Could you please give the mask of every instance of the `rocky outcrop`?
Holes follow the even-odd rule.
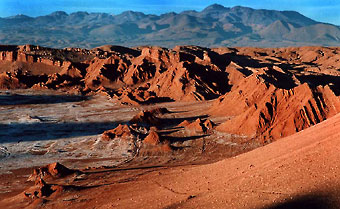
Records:
[[[216,125],[211,120],[207,119],[201,119],[199,118],[192,122],[188,122],[190,121],[185,120],[176,126],[181,127],[182,127],[186,129],[186,130],[193,131],[199,133],[207,133],[212,130]]]
[[[107,141],[109,141],[113,139],[129,139],[134,137],[135,135],[133,130],[127,125],[124,125],[120,124],[114,129],[105,131],[102,135],[102,140]]]
[[[141,112],[134,116],[129,122],[129,123],[134,124],[136,124],[148,126],[156,126],[161,124],[161,119],[157,118],[155,114],[150,111],[141,111]]]
[[[147,135],[143,141],[143,143],[153,145],[157,145],[161,142],[159,134],[155,131],[150,131],[148,135]]]
[[[1,73],[0,76],[0,89],[14,89],[25,88],[26,86],[22,83],[20,81],[16,76],[11,73]]]
[[[45,166],[40,167],[33,170],[33,174],[30,176],[28,180],[33,181],[37,180],[38,179],[58,178],[60,178],[76,173],[80,173],[80,171],[76,170],[70,169],[61,164],[57,162],[55,163],[49,164]]]
[[[182,100],[186,101],[212,99],[218,97],[222,93],[226,92],[225,83],[222,78],[227,78],[224,70],[216,66],[212,61],[217,54],[206,48],[188,46],[178,47],[173,50],[157,47],[142,47],[138,48],[132,53],[128,50],[123,50],[113,47],[105,56],[101,53],[97,53],[99,49],[87,52],[91,55],[77,50],[73,52],[73,60],[81,60],[81,54],[86,57],[94,56],[81,63],[63,59],[70,55],[70,49],[60,50],[18,46],[18,48],[10,51],[3,50],[0,59],[12,62],[17,61],[28,63],[40,63],[47,66],[53,66],[59,68],[58,72],[50,75],[45,85],[49,88],[79,88],[81,92],[89,93],[101,89],[105,89],[124,103],[135,105],[177,100]]]
[[[277,88],[272,84],[265,82],[255,75],[245,79],[241,82],[229,93],[217,100],[211,110],[211,114],[221,114],[233,117],[217,127],[217,130],[225,132],[248,136],[256,138],[259,137],[266,141],[287,136],[316,124],[336,114],[340,111],[340,100],[328,86],[323,86],[311,87],[309,84],[305,83],[290,89]]]
[[[24,197],[34,202],[34,201],[38,201],[40,199],[52,196],[52,193],[55,197],[58,193],[59,195],[64,189],[64,187],[63,186],[47,184],[44,180],[40,178],[35,182],[35,186],[32,187],[27,190],[23,192]]]

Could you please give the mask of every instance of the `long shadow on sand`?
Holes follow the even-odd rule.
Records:
[[[174,118],[161,118],[161,119],[163,126],[167,127],[168,126],[172,126],[177,125],[185,120],[190,121],[188,122],[192,122],[196,120],[197,119],[207,119],[209,115],[205,115],[207,114],[203,115],[202,115],[190,117]]]
[[[333,202],[332,198],[324,195],[312,194],[302,196],[293,198],[293,199],[285,201],[285,202],[274,204],[267,207],[262,208],[264,209],[325,209],[338,208],[338,206],[335,206]]]
[[[177,137],[167,136],[167,139],[171,142],[182,142],[190,140],[194,140],[209,136],[208,134],[206,134],[202,135],[191,136],[183,137]]]
[[[4,124],[0,124],[0,143],[9,142],[33,141],[40,140],[47,140],[65,138],[85,136],[95,135],[103,133],[106,130],[115,128],[118,124],[111,122],[91,122],[79,123],[73,122],[71,123],[20,123]]]
[[[0,95],[0,106],[16,105],[39,104],[53,104],[60,103],[77,102],[87,100],[90,98],[86,96],[76,95],[32,95],[12,94],[8,94],[6,95]]]

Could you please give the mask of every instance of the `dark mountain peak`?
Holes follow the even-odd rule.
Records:
[[[8,17],[5,19],[13,19],[20,20],[27,19],[31,19],[33,18],[26,15],[20,14],[17,15]]]
[[[181,14],[190,14],[188,15],[193,14],[199,13],[195,10],[187,10],[180,13]]]
[[[254,9],[249,7],[239,6],[234,6],[236,7],[232,7],[231,10],[232,11],[238,11],[242,12],[253,11]]]
[[[225,11],[229,9],[223,6],[224,5],[217,4],[213,4],[207,7],[203,10],[202,11],[202,12],[206,12],[219,11]]]
[[[165,13],[161,15],[160,14],[160,18],[164,18],[173,17],[177,15],[177,13],[173,12],[168,12],[170,13]]]
[[[109,18],[113,17],[115,15],[112,15],[108,13],[90,13],[89,16],[92,20],[97,21],[98,21]]]
[[[129,11],[122,12],[120,15],[125,16],[145,16],[145,14],[141,12],[138,12],[129,10]]]
[[[93,12],[92,12],[88,15],[97,16],[109,16],[112,14],[107,13]]]
[[[128,21],[137,21],[146,17],[148,15],[145,15],[145,14],[141,12],[131,11],[126,11],[120,14],[115,16],[115,19],[119,19],[117,20],[121,22]]]
[[[65,12],[63,11],[56,11],[47,16],[58,17],[65,17],[69,15]]]
[[[89,13],[84,11],[80,11],[72,13],[71,12],[70,16],[80,17],[84,17],[89,15]]]
[[[144,13],[140,12],[133,11],[129,10],[129,11],[122,12],[121,14],[117,15],[116,16],[116,17],[129,19],[130,20],[136,20],[142,18],[146,16]]]

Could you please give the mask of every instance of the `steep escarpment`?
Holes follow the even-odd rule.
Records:
[[[19,47],[4,48],[3,55],[0,62],[21,62],[25,66],[3,68],[8,74],[4,88],[12,88],[9,82],[13,82],[13,88],[21,87],[20,83],[25,84],[29,76],[45,76],[45,80],[40,80],[34,83],[24,86],[29,88],[37,84],[35,87],[41,87],[55,89],[65,89],[63,90],[76,89],[78,92],[85,93],[104,91],[126,103],[134,104],[151,103],[162,101],[166,101],[181,100],[186,101],[212,99],[217,97],[228,90],[228,85],[226,85],[227,73],[221,67],[220,60],[213,62],[218,54],[206,48],[190,46],[182,47],[177,47],[173,50],[157,47],[139,47],[134,49],[130,49],[121,47],[104,47],[91,50],[70,49],[56,50],[31,46],[17,46]],[[52,67],[56,68],[47,72],[41,71],[41,69],[47,69]],[[34,66],[38,64],[43,64],[39,70]],[[18,72],[27,76],[18,78]],[[19,83],[14,79],[9,79],[13,77],[19,79]],[[76,57],[86,56],[82,60]],[[18,57],[26,57],[30,59],[22,59]],[[73,53],[72,59],[69,58],[71,53]],[[110,51],[102,51],[105,49]],[[61,56],[64,52],[65,56]],[[26,48],[30,49],[28,52]]]
[[[305,83],[290,89],[285,89],[277,88],[273,85],[264,83],[254,75],[249,77],[239,84],[233,91],[218,99],[213,108],[212,107],[213,114],[224,114],[233,117],[218,126],[217,130],[253,137],[260,137],[264,140],[276,139],[287,136],[321,122],[334,115],[340,111],[340,100],[328,86],[322,86],[312,87]]]
[[[224,132],[237,134],[261,139],[266,142],[290,135],[312,126],[333,116],[340,111],[339,88],[339,74],[336,65],[339,56],[335,48],[302,47],[298,48],[274,49],[275,50],[264,49],[258,49],[240,48],[238,53],[245,55],[243,62],[239,62],[242,66],[235,66],[234,62],[227,69],[237,70],[243,74],[238,76],[231,90],[224,95],[217,99],[209,113],[213,115],[220,115],[229,116],[229,119],[218,126],[217,130]],[[229,82],[234,80],[229,78]]]
[[[188,101],[203,100],[215,98],[227,91],[226,79],[227,79],[226,72],[211,62],[208,54],[212,53],[209,49],[187,46],[189,47],[178,47],[172,50],[156,47],[144,47],[141,51],[141,55],[130,60],[131,64],[123,70],[119,82],[124,88],[116,90],[116,95],[122,98],[126,97],[139,103],[148,103],[156,101],[170,101],[175,100]]]

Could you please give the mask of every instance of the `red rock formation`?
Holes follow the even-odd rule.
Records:
[[[206,127],[204,125],[202,120],[198,118],[198,119],[191,123],[184,128],[186,128],[190,130],[192,130],[196,132],[202,133],[206,132]]]
[[[41,89],[45,88],[58,89],[86,94],[103,93],[118,99],[122,104],[139,105],[145,105],[159,102],[204,100],[218,98],[209,113],[214,115],[231,117],[231,119],[219,126],[218,130],[255,137],[259,136],[274,139],[291,134],[317,123],[333,115],[339,111],[337,97],[340,93],[340,74],[338,70],[340,55],[340,48],[334,47],[296,47],[272,49],[251,48],[247,47],[237,48],[221,48],[211,49],[193,46],[179,46],[172,49],[167,49],[159,47],[139,47],[132,49],[116,46],[103,46],[92,50],[74,49],[52,49],[28,45],[23,46],[0,46],[0,89],[29,88]],[[150,112],[144,111],[131,120],[131,123],[139,123],[154,126],[160,124],[160,119]],[[211,124],[203,125],[199,121],[195,128],[203,130],[207,125],[211,129]]]
[[[55,197],[63,192],[69,188],[76,187],[72,186],[63,186],[55,184],[49,184],[45,182],[46,179],[53,178],[61,178],[69,175],[75,173],[82,173],[77,170],[73,170],[69,169],[62,165],[58,163],[54,163],[35,169],[34,169],[33,173],[28,180],[35,181],[35,185],[25,190],[22,194],[23,197],[31,202],[30,206],[35,207],[39,206],[44,202],[45,198],[51,198]]]
[[[230,116],[234,116],[229,120],[220,125],[217,130],[253,137],[260,137],[266,139],[277,139],[295,133],[320,122],[334,115],[340,111],[340,101],[328,86],[323,87],[311,88],[307,83],[288,90],[277,88],[273,85],[264,82],[255,75],[245,79],[236,86],[231,92],[220,98],[219,98],[212,109],[212,114],[221,114]]]
[[[105,131],[102,135],[102,140],[107,141],[109,141],[113,139],[119,138],[126,139],[130,138],[134,136],[133,132],[129,126],[128,125],[124,125],[120,124],[114,129]]]
[[[153,131],[150,131],[149,133],[143,141],[143,143],[153,145],[157,145],[161,142],[160,137],[157,132]]]
[[[143,86],[137,88],[133,90],[129,88],[121,88],[114,92],[113,95],[114,97],[124,104],[136,105],[137,106],[141,104],[147,104],[156,103],[161,100],[161,99],[157,97],[155,93],[145,90],[146,89],[147,89],[149,85],[147,84]]]
[[[187,120],[184,120],[184,121],[177,125],[177,127],[185,127],[189,125],[191,123]]]
[[[42,205],[40,204],[43,203],[46,197],[47,198],[54,198],[61,194],[64,191],[68,189],[64,186],[51,184],[47,184],[42,178],[40,178],[35,181],[35,185],[32,187],[24,191],[22,194],[24,198],[30,200],[32,206],[35,208]]]
[[[130,120],[129,123],[136,124],[151,126],[156,126],[161,124],[161,119],[157,118],[153,112],[151,111],[142,111],[139,113]]]
[[[105,59],[94,59],[87,70],[87,74],[85,78],[85,84],[91,89],[95,89],[101,85],[110,88],[115,88],[123,86],[127,88],[117,91],[117,97],[124,102],[133,104],[140,103],[146,103],[162,101],[163,99],[172,100],[201,100],[213,98],[226,91],[224,87],[224,81],[220,79],[226,77],[226,73],[215,65],[209,62],[208,49],[196,47],[177,47],[173,52],[163,48],[155,47],[145,47],[141,49],[141,55],[136,57],[126,56],[122,55],[118,56],[114,54]],[[205,57],[195,58],[198,54],[205,54]],[[136,88],[132,86],[140,85]],[[195,50],[199,51],[196,54]],[[146,93],[142,94],[141,91]]]
[[[185,129],[199,133],[206,133],[210,130],[211,130],[216,126],[211,120],[207,119],[204,120],[199,118],[194,121],[195,122],[190,123],[189,121],[185,120],[178,125],[176,126],[180,127],[184,127]]]
[[[112,88],[117,88],[124,86],[124,82],[123,81],[125,72],[128,67],[128,61],[117,56],[114,55],[106,59],[100,59],[96,58],[91,61],[88,68],[85,70],[87,71],[84,82],[86,87],[92,90],[94,90],[100,86]]]
[[[0,60],[6,61],[10,61],[12,62],[16,60],[16,57],[17,53],[13,51],[4,51],[0,53]]]
[[[10,73],[0,73],[0,89],[15,89],[24,88],[27,87],[23,84],[19,82],[21,81],[14,75]]]
[[[217,125],[210,120],[208,119],[203,122],[204,127],[208,130],[211,130]]]
[[[80,70],[76,67],[70,62],[64,62],[62,66],[62,69],[59,74],[62,76],[64,75],[69,76],[69,77],[74,79],[75,78],[81,78],[83,77],[82,72],[81,70]]]
[[[80,171],[70,169],[57,162],[55,163],[49,164],[45,166],[40,167],[33,170],[33,174],[29,177],[29,180],[43,179],[50,178],[61,178]]]

